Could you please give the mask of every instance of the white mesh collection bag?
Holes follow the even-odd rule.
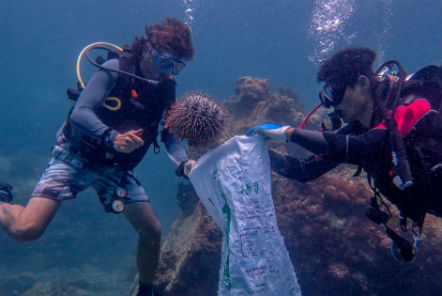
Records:
[[[211,216],[223,232],[222,254],[218,295],[230,295],[234,296],[247,295],[301,296],[300,286],[298,284],[295,272],[277,225],[275,211],[271,193],[271,178],[270,165],[267,147],[261,136],[257,135],[252,137],[242,136],[233,137],[215,149],[203,155],[192,167],[189,177],[200,199],[203,203]]]

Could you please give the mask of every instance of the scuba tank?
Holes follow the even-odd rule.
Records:
[[[436,173],[435,168],[441,165],[440,131],[441,127],[440,108],[442,93],[442,72],[440,66],[429,65],[410,75],[406,74],[399,62],[395,61],[388,61],[381,66],[376,73],[381,83],[381,87],[376,90],[376,103],[381,112],[390,133],[390,142],[392,146],[393,169],[392,174],[394,184],[402,190],[411,185],[413,181],[408,158],[404,143],[406,135],[402,136],[399,132],[397,123],[392,114],[400,106],[406,106],[412,104],[415,98],[424,97],[431,105],[431,111],[438,113],[439,123],[433,123],[427,127],[420,127],[426,134],[430,129],[434,129],[433,134],[438,134],[439,139],[438,148],[432,149],[438,152],[438,160],[434,161],[434,156],[424,155],[418,144],[419,140],[416,136],[412,143],[412,148],[417,147],[419,151],[420,162],[425,163],[431,173]],[[417,251],[417,245],[420,239],[424,221],[413,221],[412,231],[414,243],[412,244],[397,234],[387,225],[388,221],[393,220],[393,216],[388,207],[383,201],[378,190],[368,181],[374,193],[366,215],[369,219],[378,224],[384,224],[386,233],[393,242],[391,251],[396,260],[408,262],[412,260]],[[400,217],[400,227],[405,233],[407,230],[407,216]],[[388,212],[379,209],[383,204]]]
[[[377,87],[375,95],[375,104],[379,109],[389,131],[390,141],[392,148],[392,158],[394,167],[392,173],[394,183],[399,189],[403,190],[413,185],[413,182],[410,167],[402,136],[399,131],[397,124],[392,115],[391,110],[395,110],[400,104],[400,100],[402,88],[406,80],[407,75],[399,61],[392,60],[382,64],[375,73],[381,83],[380,85],[384,87]],[[384,99],[385,87],[388,88],[386,97]]]

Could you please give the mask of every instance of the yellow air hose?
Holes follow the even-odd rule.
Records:
[[[82,59],[87,50],[96,46],[107,46],[117,50],[121,52],[122,50],[123,49],[113,44],[106,42],[96,42],[91,44],[90,44],[83,48],[80,53],[77,59],[76,68],[78,81],[79,81],[82,88],[85,88],[85,84],[81,76],[81,71],[80,67]]]

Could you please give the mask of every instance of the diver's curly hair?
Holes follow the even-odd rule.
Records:
[[[190,145],[195,145],[206,146],[214,143],[225,135],[229,116],[227,112],[222,107],[217,104],[215,100],[208,95],[200,92],[191,92],[184,95],[170,107],[164,118],[164,127],[170,130],[178,138],[188,140]]]
[[[136,36],[132,43],[130,48],[132,52],[133,55],[133,59],[138,61],[142,59],[143,51],[147,43],[147,37],[143,36]]]
[[[180,59],[189,60],[193,59],[194,53],[194,48],[192,43],[190,30],[187,24],[180,20],[173,17],[169,17],[157,23],[149,25],[146,29],[144,36],[137,36],[133,41],[131,47],[133,53],[136,58],[140,59],[147,42],[156,50],[161,52],[164,51],[175,55],[176,58]]]
[[[170,51],[179,59],[189,60],[193,58],[194,50],[191,38],[191,31],[187,24],[180,20],[172,17],[168,17],[160,22],[148,26],[146,30],[146,36],[153,48],[159,51]]]
[[[318,73],[317,78],[318,82],[324,81],[328,82],[333,81],[338,82],[346,86],[353,87],[360,75],[365,75],[372,81],[374,77],[374,73],[372,67],[374,61],[376,57],[376,53],[371,49],[363,47],[349,47],[337,52],[329,59],[323,63]]]

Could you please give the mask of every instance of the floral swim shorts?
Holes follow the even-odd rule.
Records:
[[[102,203],[105,204],[107,199],[112,198],[116,191],[123,189],[125,193],[124,199],[124,203],[145,202],[149,202],[149,198],[143,187],[137,179],[133,171],[125,171],[118,168],[106,166],[89,166],[86,161],[56,146],[53,151],[53,156],[49,162],[48,166],[43,173],[32,194],[32,197],[43,197],[58,201],[75,198],[77,194],[91,186],[95,189]],[[63,152],[63,155],[68,157],[61,158],[59,152]]]

